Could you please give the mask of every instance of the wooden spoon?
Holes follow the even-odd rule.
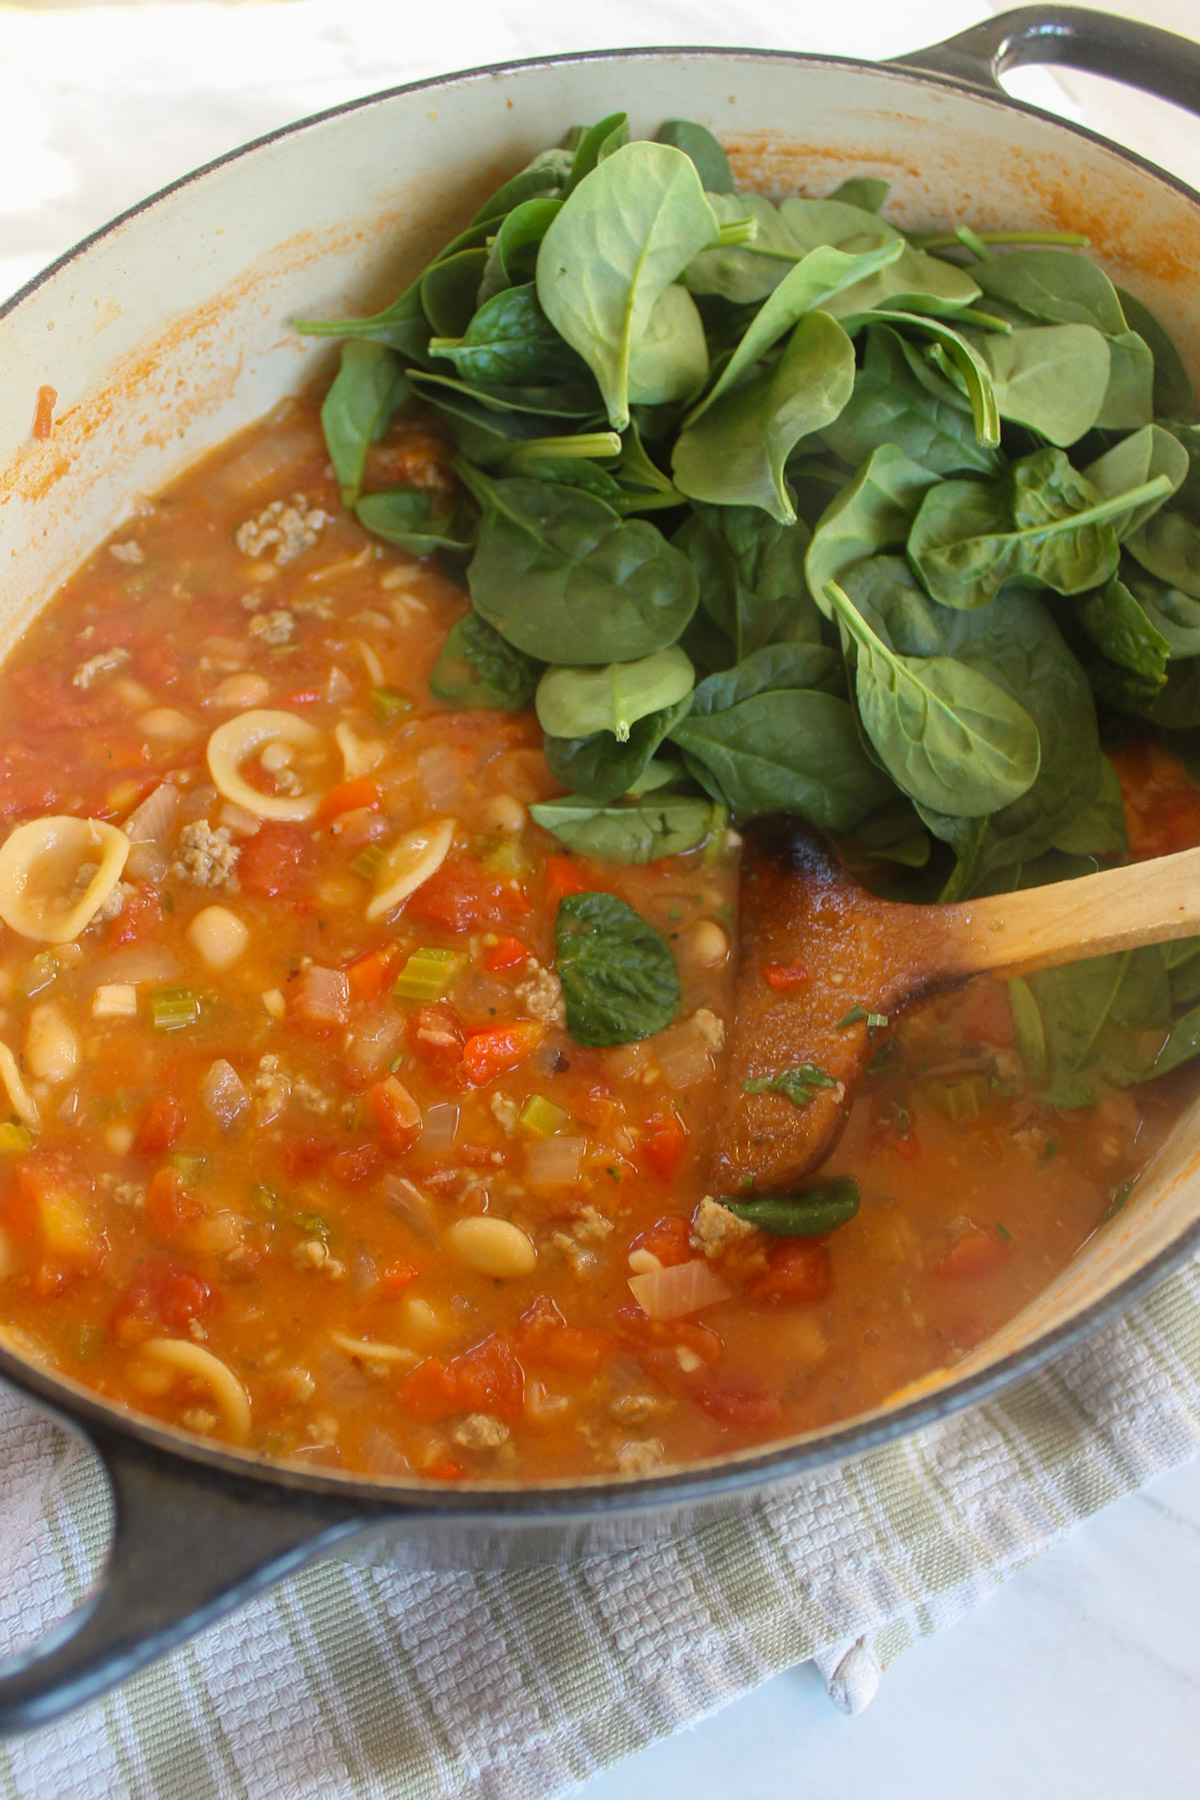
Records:
[[[733,1196],[789,1192],[829,1154],[848,1117],[854,1087],[878,1044],[880,1027],[869,1028],[868,1015],[890,1018],[917,999],[959,987],[979,973],[1009,976],[1200,932],[1200,848],[1069,881],[950,905],[899,904],[879,899],[857,886],[826,845],[790,820],[768,819],[747,828],[740,889],[739,968],[726,1100],[710,1174],[711,1192]],[[802,1106],[773,1090],[747,1094],[744,1083],[807,1063],[833,1077],[836,1087],[818,1087]]]

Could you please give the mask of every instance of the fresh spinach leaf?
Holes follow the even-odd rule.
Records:
[[[487,262],[487,251],[483,248],[467,248],[433,263],[425,271],[420,282],[421,305],[434,333],[441,336],[454,337],[465,331],[475,309],[479,287]]]
[[[1144,1078],[1149,1079],[1165,1074],[1200,1055],[1200,1007],[1196,1007],[1176,1019],[1172,1024],[1166,1039]]]
[[[635,660],[674,643],[695,611],[698,584],[690,562],[646,520],[623,521],[606,503],[582,491],[519,477],[495,481],[464,464],[459,473],[482,508],[476,551],[467,571],[472,599],[478,611],[515,646],[544,661],[589,664]]]
[[[501,221],[494,237],[487,247],[488,252],[476,302],[480,308],[504,289],[532,281],[536,270],[536,260],[542,239],[561,207],[561,200],[553,197],[532,198],[517,206]]]
[[[387,307],[373,315],[338,319],[296,321],[294,327],[301,335],[364,339],[390,347],[407,359],[419,363],[424,361],[431,328],[421,302],[421,277]]]
[[[541,666],[508,643],[477,612],[470,611],[452,627],[447,636],[429,678],[429,687],[437,699],[460,708],[491,708],[510,711],[522,710],[532,702]]]
[[[614,663],[601,667],[550,666],[542,676],[537,688],[536,711],[544,732],[560,738],[582,738],[602,730],[611,733],[620,744],[628,741],[633,724],[646,716],[676,705],[691,696],[695,673],[687,656],[675,645],[635,661]]]
[[[1161,476],[1170,483],[1167,494],[1129,511],[1118,520],[1116,526],[1118,538],[1124,540],[1143,525],[1187,479],[1190,467],[1189,453],[1171,432],[1155,424],[1148,424],[1121,440],[1105,453],[1086,466],[1083,473],[1103,501],[1126,493]]]
[[[558,194],[569,177],[575,160],[571,152],[560,148],[552,148],[539,154],[525,167],[496,190],[480,208],[471,221],[472,227],[488,225],[501,220],[531,199]]]
[[[1101,665],[1092,665],[1089,671],[1094,687],[1108,703],[1123,707],[1128,704],[1130,675],[1135,679],[1134,693],[1148,706],[1166,680],[1171,647],[1126,584],[1114,575],[1103,587],[1083,597],[1075,613],[1086,635],[1108,664],[1116,666],[1110,673]]]
[[[907,657],[890,650],[835,582],[825,590],[838,618],[857,646],[855,686],[862,723],[885,768],[902,791],[927,809],[974,818],[995,812],[1027,792],[1037,778],[1041,745],[1035,723],[1023,707],[986,674],[948,656]]]
[[[546,315],[565,340],[575,348],[594,373],[614,428],[623,431],[629,422],[629,375],[634,347],[644,335],[656,303],[701,248],[716,239],[719,226],[689,157],[669,146],[639,142],[625,145],[601,162],[572,191],[544,237],[537,263],[537,293]]]
[[[1175,507],[1164,507],[1131,534],[1126,541],[1128,550],[1144,568],[1167,585],[1194,599],[1200,599],[1200,525]]]
[[[1117,294],[1130,328],[1139,334],[1150,348],[1155,361],[1153,399],[1155,412],[1160,418],[1185,419],[1194,413],[1195,401],[1191,382],[1176,346],[1153,312],[1139,299],[1125,290],[1117,288]]]
[[[928,490],[937,491],[938,478],[890,443],[875,449],[853,480],[836,495],[819,519],[806,557],[805,572],[809,593],[826,617],[831,616],[825,590],[829,581],[840,580],[845,570],[858,560],[905,543]]]
[[[343,506],[353,508],[358,498],[370,446],[381,437],[393,413],[404,403],[409,391],[400,359],[383,344],[350,338],[343,343],[340,368],[321,407],[321,421],[327,447],[340,487]]]
[[[810,1063],[806,1062],[779,1070],[771,1074],[753,1078],[742,1082],[742,1089],[746,1094],[778,1093],[790,1101],[797,1109],[807,1106],[820,1089],[837,1089],[840,1085],[828,1072]]]
[[[1085,673],[1068,648],[1045,607],[1031,594],[1015,590],[996,606],[969,612],[939,610],[943,652],[971,665],[994,680],[1034,718],[1042,756],[1037,780],[1025,794],[987,819],[967,819],[918,807],[927,828],[954,847],[959,865],[945,897],[962,899],[997,869],[1029,863],[1052,848],[1092,807],[1101,777],[1101,756],[1092,692]]]
[[[584,179],[617,150],[629,144],[630,136],[627,115],[623,112],[616,112],[602,119],[595,124],[578,132],[571,169],[561,191],[564,201],[576,190]]]
[[[721,1204],[747,1222],[772,1235],[787,1237],[800,1237],[821,1235],[845,1225],[856,1215],[860,1204],[860,1191],[852,1177],[836,1177],[814,1185],[797,1193],[783,1196],[759,1196],[749,1199],[722,1196]]]
[[[360,497],[355,508],[356,516],[365,529],[411,555],[425,559],[440,553],[458,560],[471,554],[474,542],[474,520],[467,508],[459,502],[448,506],[442,501],[443,510],[436,510],[440,498],[426,490],[399,488],[379,491]]]
[[[800,439],[823,428],[835,419],[851,395],[855,373],[854,347],[840,325],[819,310],[800,319],[780,357],[725,395],[677,438],[672,459],[675,486],[695,500],[724,505],[758,506],[784,525],[794,524],[797,515],[784,473],[788,456]]]
[[[1014,330],[1010,335],[971,333],[973,342],[990,373],[1000,416],[1026,426],[1060,448],[1073,444],[1095,425],[1103,407],[1112,369],[1109,341],[1090,324],[1065,324]]]
[[[628,397],[630,406],[648,407],[687,401],[697,394],[709,376],[709,357],[703,322],[693,297],[678,283],[666,287],[652,308],[642,336],[633,344],[628,365]]]
[[[711,677],[697,688],[691,715],[671,731],[671,738],[683,749],[692,774],[738,818],[773,811],[793,812],[828,831],[848,831],[895,793],[891,783],[864,753],[852,707],[844,700],[811,688],[767,687],[740,698],[737,671]],[[757,654],[769,658],[777,653],[770,648]]]
[[[589,374],[581,359],[568,347],[546,318],[531,284],[505,288],[476,309],[462,336],[456,339],[432,338],[428,354],[451,361],[459,378],[471,387],[505,387],[547,389],[563,382],[586,383]]]
[[[997,475],[1001,466],[996,448],[979,443],[973,419],[958,388],[938,373],[893,327],[880,324],[867,328],[865,356],[850,399],[840,414],[820,435],[836,455],[856,467],[882,444],[892,444],[932,473],[944,475],[966,472]]]
[[[1110,361],[1110,376],[1103,403],[1095,423],[1097,430],[1131,430],[1150,425],[1154,415],[1153,402],[1154,361],[1149,347],[1139,335],[1133,332],[1125,332],[1109,339]]]
[[[666,1028],[677,1014],[681,997],[680,981],[667,940],[625,903],[608,893],[594,892],[569,896],[560,901],[556,922],[557,971],[562,984],[568,1032],[575,1042],[591,1048],[642,1040]]]
[[[695,424],[704,413],[748,376],[754,367],[802,318],[827,305],[834,295],[899,254],[903,247],[898,238],[879,247],[851,255],[825,246],[810,252],[788,273],[753,317],[712,389],[684,420],[685,429]]]
[[[734,192],[733,176],[724,150],[712,132],[702,125],[688,120],[673,119],[664,122],[656,135],[656,141],[670,145],[688,155],[695,167],[704,189],[709,193],[730,194]]]
[[[673,705],[640,718],[632,726],[627,740],[621,743],[611,731],[601,730],[582,737],[546,736],[543,744],[546,761],[551,773],[576,796],[605,805],[638,788],[667,735],[691,710],[691,693]]]
[[[617,804],[601,804],[577,794],[533,805],[529,810],[535,821],[575,853],[619,864],[643,864],[694,849],[725,824],[725,810],[708,798],[657,791]]]
[[[977,441],[986,448],[998,447],[1001,434],[1000,411],[989,368],[968,337],[941,320],[893,310],[881,306],[870,316],[932,339],[930,354],[966,395],[971,408]],[[847,319],[848,328],[854,330],[863,320]]]
[[[842,182],[827,198],[849,204],[868,212],[878,214],[886,203],[890,190],[890,183],[879,178],[863,177],[853,177]]]
[[[1059,325],[1072,324],[1089,326],[1112,339],[1129,329],[1119,296],[1108,278],[1092,260],[1071,250],[1030,246],[993,257],[973,268],[971,273],[986,296],[1005,301],[1031,317]]]
[[[1089,481],[1075,471],[1061,451],[1049,447],[1019,460],[1005,483],[985,484],[964,480],[943,482],[925,496],[908,538],[908,554],[930,593],[944,605],[967,610],[987,605],[1012,582],[1043,586],[1069,596],[1106,582],[1116,571],[1119,560],[1118,530],[1141,506],[1160,502],[1171,490],[1166,475],[1102,499]]]
[[[811,536],[801,521],[786,527],[758,508],[698,506],[678,530],[673,541],[689,557],[697,573],[701,608],[720,634],[718,646],[707,659],[710,667],[728,667],[774,641],[817,642],[820,637],[820,617],[808,596],[804,578],[804,559]]]
[[[1148,1078],[1162,1049],[1171,1012],[1170,986],[1159,946],[1151,946],[1047,970],[1024,978],[1021,1006],[1026,1038],[1035,1065],[1027,1069],[1052,1104],[1066,1109],[1094,1105],[1098,1081],[1124,1087]],[[1028,1001],[1036,1006],[1044,1052],[1039,1050],[1038,1033]]]

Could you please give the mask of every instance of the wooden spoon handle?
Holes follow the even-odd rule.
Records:
[[[916,956],[935,979],[939,975],[954,980],[985,971],[1019,974],[1124,949],[1200,933],[1200,847],[1086,877],[927,910],[932,915]]]

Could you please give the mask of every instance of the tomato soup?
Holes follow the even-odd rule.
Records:
[[[373,541],[340,505],[312,401],[296,401],[139,509],[48,606],[1,671],[0,1034],[0,1318],[5,1343],[136,1411],[270,1456],[390,1476],[540,1478],[651,1471],[821,1426],[877,1404],[911,1380],[950,1365],[1035,1295],[1118,1205],[1185,1100],[1177,1077],[1055,1110],[1025,1078],[1006,989],[985,983],[913,1010],[881,1042],[827,1173],[854,1176],[863,1197],[855,1218],[824,1237],[772,1238],[735,1215],[705,1185],[733,1000],[739,837],[724,825],[695,850],[639,868],[567,856],[527,809],[557,793],[532,712],[456,711],[432,697],[427,676],[466,599],[452,578]],[[597,893],[623,903],[669,944],[680,986],[673,1024],[637,1042],[585,1046],[566,1032],[554,926],[563,901]],[[1187,780],[1146,751],[1121,759],[1136,846],[1151,854],[1200,837]],[[444,481],[435,443],[407,427],[386,452],[417,481]],[[1170,788],[1171,841],[1152,825]]]

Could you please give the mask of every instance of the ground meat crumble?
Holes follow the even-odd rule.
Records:
[[[190,881],[201,888],[224,888],[235,892],[239,889],[235,869],[241,850],[231,842],[231,833],[228,827],[213,828],[206,820],[201,819],[185,825],[180,834],[177,856],[171,867],[172,876]]]

